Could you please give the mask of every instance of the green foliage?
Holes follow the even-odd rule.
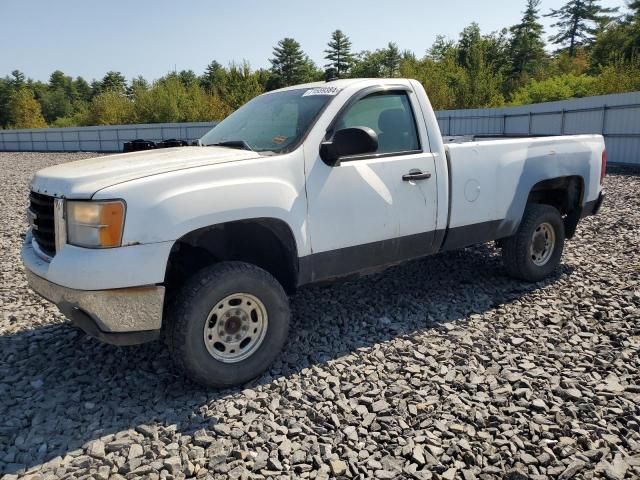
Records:
[[[0,78],[0,128],[6,127],[8,123],[9,119],[9,106],[13,93],[13,89],[8,76],[4,78]]]
[[[347,36],[340,30],[335,30],[332,34],[331,39],[328,44],[328,49],[324,51],[325,55],[325,59],[330,63],[325,64],[325,69],[333,69],[335,72],[338,78],[346,77],[353,63],[354,59],[353,55],[351,51],[352,44],[348,36]]]
[[[539,10],[541,0],[519,0],[525,3],[523,15],[518,24],[485,35],[474,22],[462,30],[456,41],[439,35],[422,58],[410,51],[403,51],[393,42],[372,51],[352,52],[350,38],[338,29],[331,34],[325,51],[326,69],[333,69],[339,77],[410,77],[422,83],[435,109],[476,108],[549,101],[593,95],[640,90],[640,0],[629,2],[627,15],[611,18],[614,9],[601,8],[599,0],[568,0],[560,9],[553,9],[546,15],[556,18],[557,33],[549,39],[560,48],[552,55],[546,53]],[[201,75],[191,70],[172,72],[152,83],[139,76],[128,82],[120,72],[110,71],[101,79],[89,83],[81,77],[73,78],[58,70],[54,71],[47,82],[33,81],[17,70],[0,79],[0,128],[15,126],[61,126],[220,120],[260,93],[277,88],[324,79],[324,74],[309,58],[295,39],[285,38],[274,47],[271,68],[252,70],[247,62],[232,63],[226,67],[213,60]]]
[[[86,124],[91,125],[113,125],[131,123],[134,119],[134,106],[130,99],[123,94],[111,89],[107,89],[93,98],[86,117]]]
[[[422,61],[403,60],[401,67],[401,76],[415,78],[422,83],[430,98],[432,105],[437,109],[469,108],[498,106],[505,102],[501,92],[502,76],[495,66],[488,61],[487,52],[492,44],[486,39],[494,37],[482,37],[476,25],[472,24],[461,35],[461,41],[456,44],[450,44],[443,48],[439,48],[436,54],[432,49]]]
[[[621,93],[640,90],[640,61],[635,61],[630,63],[622,63],[615,65],[611,65],[604,67],[600,73],[595,79],[593,94],[598,95],[616,93]]]
[[[261,85],[257,76],[252,73],[249,63],[245,62],[240,65],[235,64],[231,64],[224,74],[219,85],[218,93],[223,103],[227,105],[232,111],[238,108],[254,97],[261,94],[264,90],[263,86]]]
[[[373,52],[365,51],[358,53],[355,57],[355,62],[352,68],[351,76],[357,78],[380,78],[384,77],[383,69],[384,57],[384,51],[380,49]]]
[[[70,116],[74,111],[72,103],[64,89],[58,88],[45,92],[44,96],[40,100],[42,108],[42,112],[47,123],[51,123],[57,118]]]
[[[13,94],[9,104],[9,128],[18,129],[44,128],[47,126],[42,114],[40,105],[34,97],[32,91],[22,86]]]
[[[564,74],[540,81],[534,80],[527,85],[518,90],[513,96],[512,105],[518,105],[545,102],[584,97],[594,94],[596,79],[585,75]]]
[[[133,105],[135,113],[135,118],[138,123],[155,123],[200,121],[217,120],[223,118],[231,110],[218,97],[207,93],[196,83],[192,82],[186,86],[177,75],[170,74],[155,83],[149,90],[137,90]]]
[[[354,64],[352,68],[351,76],[356,78],[360,77],[369,78],[388,78],[397,77],[400,73],[400,67],[403,60],[403,55],[395,43],[389,42],[386,48],[377,50],[373,52],[367,51],[360,52],[355,58]],[[412,59],[406,58],[410,61]]]
[[[436,109],[453,109],[457,107],[456,93],[455,88],[457,81],[458,68],[453,59],[448,57],[437,63],[433,58],[426,58],[416,61],[407,61],[402,63],[401,67],[401,75],[404,77],[413,78],[419,81],[424,87],[428,95],[432,105]]]

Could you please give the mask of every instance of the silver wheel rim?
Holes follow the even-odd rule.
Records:
[[[531,240],[530,253],[532,261],[536,266],[542,266],[546,264],[553,254],[555,248],[556,238],[555,231],[552,225],[548,223],[543,223],[538,225],[534,232]]]
[[[209,314],[204,326],[204,340],[207,350],[213,358],[225,363],[237,363],[251,356],[261,345],[265,337],[268,324],[268,318],[266,309],[261,301],[254,296],[246,293],[238,293],[227,296],[216,304]]]

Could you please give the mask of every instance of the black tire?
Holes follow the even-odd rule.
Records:
[[[505,268],[508,274],[515,278],[532,282],[540,281],[550,275],[559,265],[564,247],[565,237],[564,223],[560,212],[552,206],[540,204],[529,204],[526,208],[518,230],[513,236],[506,238],[502,241],[503,247],[502,251]],[[554,247],[545,263],[541,265],[535,263],[530,250],[532,246],[534,234],[543,224],[550,225],[555,235]]]
[[[190,279],[172,301],[167,310],[167,327],[165,332],[166,340],[176,366],[187,374],[195,382],[208,387],[226,387],[244,383],[256,377],[268,368],[281,351],[287,338],[290,314],[288,298],[279,282],[266,271],[256,266],[241,262],[223,262],[203,270]],[[261,301],[267,313],[268,320],[263,340],[249,357],[235,363],[225,363],[217,359],[209,353],[204,337],[204,328],[210,314],[219,302],[231,295],[241,293],[250,294]]]

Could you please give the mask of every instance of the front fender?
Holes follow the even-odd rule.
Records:
[[[306,199],[301,159],[298,163],[295,156],[291,154],[286,156],[270,157],[190,169],[142,178],[104,189],[95,194],[93,199],[124,198],[127,203],[127,208],[123,241],[124,245],[174,241],[195,230],[213,225],[254,218],[273,218],[285,222],[292,231],[300,255],[308,254],[309,250],[306,228]]]

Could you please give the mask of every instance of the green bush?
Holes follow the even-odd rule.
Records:
[[[512,105],[518,105],[547,102],[567,99],[572,98],[578,98],[593,95],[595,90],[596,78],[583,75],[565,74],[538,81],[534,80],[525,86],[516,91],[511,102]]]

